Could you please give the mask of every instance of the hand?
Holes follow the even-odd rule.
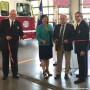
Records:
[[[80,53],[80,56],[84,56],[85,54],[84,50],[83,52],[82,50]]]
[[[58,44],[58,39],[54,40],[54,43],[57,44]]]
[[[6,40],[10,41],[12,38],[11,36],[6,36]]]
[[[23,35],[22,38],[24,39],[29,38],[25,35]]]
[[[45,44],[46,42],[46,40],[42,40],[42,43]]]
[[[68,40],[66,39],[65,38],[64,43],[68,43]]]

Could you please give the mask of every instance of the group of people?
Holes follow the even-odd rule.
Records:
[[[36,37],[38,41],[39,47],[39,56],[41,64],[41,66],[43,70],[43,74],[44,78],[48,78],[49,76],[53,76],[52,75],[49,71],[49,59],[53,57],[52,51],[53,45],[53,41],[55,44],[55,48],[57,52],[57,63],[55,79],[59,79],[61,76],[62,66],[63,54],[65,54],[65,63],[66,61],[65,68],[65,80],[69,79],[68,72],[69,74],[70,67],[71,51],[72,49],[73,51],[73,44],[74,42],[74,46],[75,50],[74,50],[77,55],[77,58],[79,70],[79,74],[75,76],[78,78],[76,81],[73,82],[76,84],[80,83],[85,82],[85,81],[87,77],[87,70],[88,70],[87,66],[88,68],[87,61],[88,63],[87,59],[87,55],[89,40],[89,27],[87,23],[83,19],[82,13],[80,12],[76,12],[75,15],[75,19],[77,24],[75,28],[74,27],[73,25],[68,23],[67,20],[67,16],[65,15],[60,15],[60,24],[57,24],[54,29],[53,31],[53,27],[48,23],[48,19],[47,15],[42,15],[40,19],[41,20],[41,24],[37,27],[36,32]]]
[[[41,66],[43,70],[43,74],[44,78],[47,78],[52,75],[49,71],[49,59],[53,57],[53,41],[55,44],[55,48],[57,52],[57,61],[56,74],[55,79],[59,79],[61,76],[62,66],[63,54],[65,54],[65,58],[66,62],[65,66],[65,77],[64,77],[66,80],[69,79],[68,72],[69,74],[70,66],[71,50],[73,50],[73,42],[74,40],[75,52],[77,54],[77,58],[79,69],[79,74],[75,76],[78,78],[76,81],[73,82],[76,84],[80,83],[85,82],[85,81],[87,77],[87,72],[88,68],[87,63],[87,55],[89,40],[89,27],[87,23],[83,20],[83,17],[81,12],[76,12],[75,15],[75,19],[77,24],[75,30],[74,27],[72,24],[67,23],[67,16],[65,15],[60,15],[60,24],[57,24],[53,31],[53,27],[48,23],[48,19],[47,15],[42,15],[40,19],[41,20],[41,24],[37,27],[36,32],[36,37],[38,41],[39,45],[39,56],[41,64]],[[11,10],[9,16],[9,18],[1,20],[0,25],[1,44],[2,57],[3,75],[3,80],[5,80],[8,78],[9,70],[9,53],[11,56],[11,67],[13,78],[19,79],[18,72],[18,64],[17,66],[18,60],[17,56],[18,50],[19,40],[19,36],[23,38],[23,39],[27,38],[26,34],[25,36],[22,30],[21,24],[18,20],[14,19],[16,18],[16,12],[15,10]]]

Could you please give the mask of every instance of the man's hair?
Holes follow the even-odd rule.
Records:
[[[67,15],[63,14],[61,14],[60,17],[63,16],[65,16],[67,19]]]
[[[78,11],[79,12],[74,13],[77,14],[79,14],[81,18],[83,18],[83,14],[82,13]]]
[[[15,9],[12,9],[9,13],[13,12],[17,13]]]

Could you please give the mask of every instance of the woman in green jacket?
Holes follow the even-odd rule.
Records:
[[[52,39],[53,35],[53,27],[49,24],[48,23],[48,17],[46,15],[42,15],[40,19],[41,23],[37,28],[36,31],[36,37],[38,41],[39,47],[39,56],[41,64],[41,66],[43,70],[43,71],[44,78],[48,78],[48,77],[53,75],[49,73],[49,59],[52,58],[53,54],[52,56],[53,51],[52,53],[53,41]]]

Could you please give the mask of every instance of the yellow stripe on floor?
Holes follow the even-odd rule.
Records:
[[[30,58],[32,59],[24,60],[17,63],[20,64],[31,61],[35,59],[36,58]]]
[[[36,58],[30,58],[32,59],[24,60],[17,63],[20,64],[28,62],[34,60]],[[11,66],[10,64],[9,66]]]

